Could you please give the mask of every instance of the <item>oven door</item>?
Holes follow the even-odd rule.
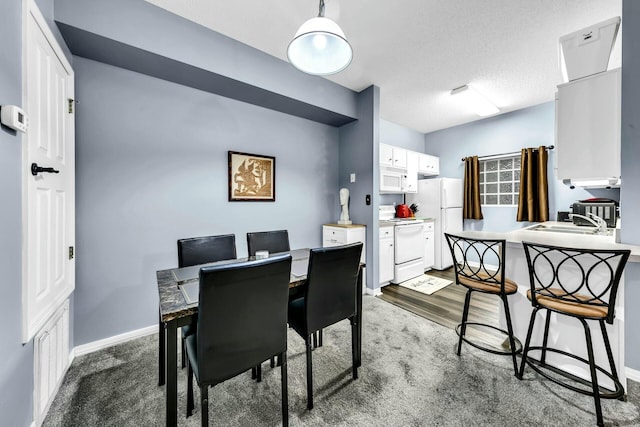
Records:
[[[424,252],[424,246],[423,223],[416,223],[412,224],[400,224],[395,226],[395,264],[399,264],[410,261],[423,258]]]

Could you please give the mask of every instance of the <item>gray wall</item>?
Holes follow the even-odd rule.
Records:
[[[625,243],[640,245],[640,229],[636,222],[640,215],[640,167],[640,99],[640,11],[640,2],[633,0],[623,0],[622,64],[622,172],[623,186],[621,190],[621,196],[622,240]],[[625,347],[626,365],[640,372],[640,312],[637,307],[640,302],[640,264],[632,263],[627,266],[625,273]]]
[[[550,102],[536,106],[431,133],[425,135],[425,148],[428,153],[440,156],[440,176],[463,178],[464,172],[462,157],[473,155],[483,156],[502,153],[519,152],[520,148],[555,145],[555,110],[554,103]],[[550,151],[548,169],[550,219],[555,221],[557,210],[567,210],[574,201],[591,197],[603,197],[619,200],[619,190],[586,190],[578,188],[572,190],[555,178],[555,151]],[[529,225],[532,223],[516,221],[517,207],[483,207],[483,220],[465,220],[465,229],[497,231],[508,231]]]
[[[366,258],[367,270],[366,279],[368,288],[372,289],[377,286],[378,270],[378,201],[379,197],[377,193],[378,183],[378,176],[373,172],[377,170],[378,158],[379,134],[379,112],[380,92],[378,87],[371,86],[359,93],[357,108],[358,121],[342,126],[339,133],[340,143],[339,159],[340,163],[339,182],[341,188],[350,188],[350,216],[353,223],[366,225]],[[350,183],[350,173],[356,173],[356,183]],[[367,195],[371,198],[370,206],[365,203]]]
[[[75,304],[75,344],[79,345],[154,324],[157,316],[156,270],[177,266],[176,240],[183,237],[235,233],[239,256],[247,256],[245,232],[288,228],[292,248],[321,246],[321,224],[336,221],[340,210],[338,196],[339,156],[338,129],[251,105],[75,56],[77,109],[76,132],[77,180],[77,272]],[[276,156],[276,202],[228,202],[227,150]]]

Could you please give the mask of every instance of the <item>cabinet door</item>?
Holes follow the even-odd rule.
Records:
[[[404,169],[406,169],[407,165],[407,150],[401,148],[395,147],[393,147],[393,166],[397,168]]]
[[[434,232],[425,232],[425,238],[424,259],[423,257],[424,265],[424,270],[430,269],[434,266],[435,262],[435,247]]]
[[[394,242],[393,238],[384,238],[380,239],[379,254],[379,284],[385,284],[393,280],[394,274]]]
[[[405,188],[403,188],[403,192],[408,193],[417,193],[418,175],[419,153],[411,151],[407,151],[407,170],[406,179],[404,180]]]
[[[439,157],[434,156],[422,153],[419,153],[419,159],[418,170],[420,174],[427,175],[439,175]]]
[[[393,149],[391,146],[384,144],[380,144],[380,156],[379,161],[380,165],[387,166],[394,166],[393,157]]]
[[[558,179],[587,179],[620,177],[621,150],[620,146],[621,118],[621,86],[620,69],[603,73],[558,86],[557,115],[557,167]]]

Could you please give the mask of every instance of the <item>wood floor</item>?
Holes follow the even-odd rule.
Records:
[[[383,287],[380,298],[384,300],[444,326],[454,329],[459,324],[461,320],[466,292],[466,288],[455,284],[454,269],[450,268],[442,271],[432,270],[426,273],[430,275],[450,280],[454,283],[430,295],[425,294],[403,287],[391,284]],[[469,321],[493,324],[498,325],[500,299],[495,296],[474,292],[471,301],[469,313]]]

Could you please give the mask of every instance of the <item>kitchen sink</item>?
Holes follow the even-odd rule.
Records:
[[[567,226],[557,225],[539,224],[528,228],[528,230],[535,231],[551,232],[562,233],[575,234],[590,235],[611,236],[614,229],[606,229],[604,234],[599,234],[595,232],[597,231],[596,227],[582,226]]]

